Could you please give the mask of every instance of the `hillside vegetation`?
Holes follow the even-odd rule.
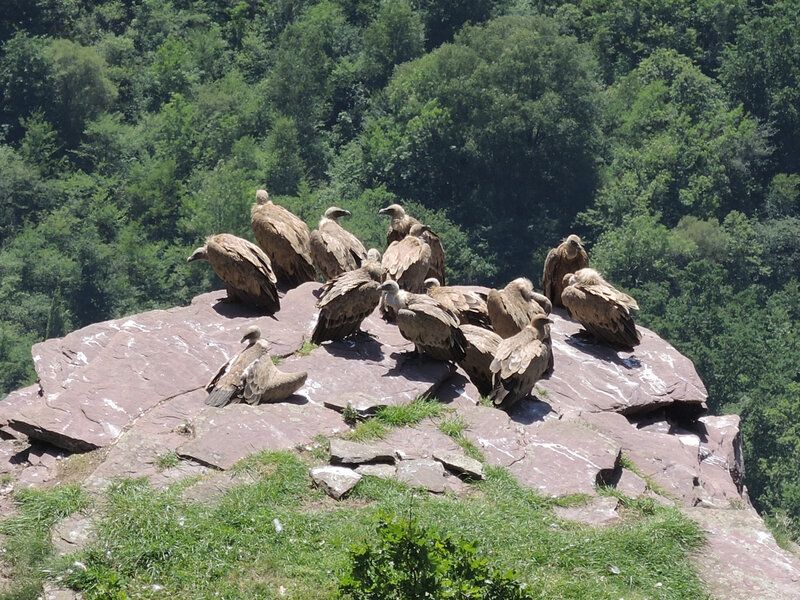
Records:
[[[708,388],[712,411],[742,414],[750,499],[796,538],[800,536],[800,180],[800,4],[791,0],[608,0],[326,1],[202,0],[8,0],[0,24],[0,394],[35,381],[30,345],[96,321],[180,303],[219,284],[207,266],[187,265],[185,258],[209,233],[228,232],[251,238],[248,212],[258,186],[313,225],[331,203],[353,211],[347,227],[379,250],[387,223],[376,210],[397,200],[442,235],[453,282],[499,285],[522,274],[538,282],[546,251],[571,231],[585,237],[593,265],[639,300],[639,322],[655,330],[693,360]]]

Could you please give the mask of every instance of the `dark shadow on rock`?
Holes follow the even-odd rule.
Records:
[[[223,298],[215,303],[212,307],[213,310],[222,316],[228,318],[235,318],[239,317],[250,318],[256,318],[267,317],[277,320],[276,315],[268,315],[263,311],[261,311],[254,307],[239,301],[232,301],[226,298]]]
[[[321,347],[329,354],[339,358],[361,360],[368,360],[376,362],[382,361],[384,357],[383,347],[379,341],[371,335],[362,332],[344,340],[323,343]]]
[[[525,425],[529,425],[535,422],[542,422],[548,413],[554,412],[551,406],[548,402],[538,399],[535,395],[526,397],[520,401],[510,410],[509,415],[512,421]]]
[[[464,392],[466,387],[470,382],[466,376],[460,372],[456,372],[442,382],[437,391],[436,397],[438,401],[445,404],[449,404],[461,397]]]
[[[301,406],[306,405],[310,402],[307,397],[297,394],[293,394],[279,403],[291,404]]]
[[[631,352],[633,349],[617,346],[613,346],[603,341],[599,340],[584,330],[582,330],[577,333],[569,336],[565,338],[566,343],[598,360],[614,363],[628,369],[635,369],[642,366],[641,362],[636,356],[632,356],[622,359],[617,352]]]

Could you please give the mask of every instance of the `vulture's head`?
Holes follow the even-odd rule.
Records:
[[[438,279],[434,277],[425,279],[423,283],[426,290],[428,290],[440,287],[440,283]]]
[[[580,237],[574,234],[572,234],[567,237],[565,241],[566,247],[566,254],[568,258],[572,259],[576,257],[583,249],[582,243]]]
[[[433,231],[428,225],[424,225],[420,223],[415,223],[409,230],[408,236],[418,237],[422,238],[425,233]]]
[[[245,332],[239,343],[243,343],[247,342],[249,346],[254,343],[261,338],[261,331],[259,326],[255,325],[250,325],[245,331]]]
[[[351,215],[350,211],[334,206],[332,206],[326,210],[324,214],[325,218],[335,221],[337,221],[340,217],[349,216]]]
[[[534,288],[530,279],[523,277],[519,277],[508,284],[507,288],[511,291],[511,290],[515,291],[526,300],[533,300]]]
[[[268,192],[264,189],[258,189],[256,192],[256,203],[260,205],[270,203],[270,198]]]
[[[394,219],[398,219],[405,216],[405,212],[403,208],[398,204],[393,204],[379,210],[379,214],[384,215],[388,215]]]
[[[530,325],[535,331],[536,329],[538,339],[543,340],[549,336],[549,325],[553,323],[549,316],[541,314],[536,314],[531,320]]]
[[[187,258],[187,262],[192,262],[198,260],[208,260],[207,251],[207,245],[203,245],[193,251],[191,255]]]
[[[380,262],[381,260],[381,255],[379,251],[375,248],[370,248],[367,252],[367,260],[369,261],[373,261]]]
[[[388,279],[378,287],[378,290],[389,295],[398,294],[400,289],[398,283],[394,280]]]

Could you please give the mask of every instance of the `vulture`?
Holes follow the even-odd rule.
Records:
[[[208,237],[204,245],[198,248],[188,257],[187,262],[199,260],[208,260],[215,272],[225,285],[228,299],[234,301],[241,301],[263,310],[268,314],[273,314],[281,308],[276,285],[276,277],[272,269],[270,259],[262,249],[245,239],[229,234],[222,233]]]
[[[453,286],[442,286],[436,278],[429,278],[424,281],[426,293],[457,315],[461,324],[469,324],[491,329],[491,323],[488,312],[486,300],[481,294]]]
[[[458,317],[434,299],[425,294],[417,294],[401,290],[396,281],[388,279],[378,289],[385,294],[385,303],[395,311],[397,324],[402,336],[414,343],[419,353],[438,360],[459,362],[466,356],[466,339],[459,326]]]
[[[378,214],[385,215],[389,215],[391,219],[389,228],[387,232],[386,239],[387,247],[396,241],[400,241],[408,235],[412,226],[420,223],[417,219],[406,214],[404,209],[398,204],[393,204],[380,210]]]
[[[354,270],[345,272],[326,283],[323,288],[317,304],[320,311],[311,339],[313,343],[318,345],[327,340],[340,340],[357,332],[363,320],[371,314],[378,305],[381,297],[379,289],[383,276],[383,269],[380,263],[380,255],[376,249],[370,249],[362,266]]]
[[[311,257],[309,228],[301,219],[285,208],[274,204],[270,199],[267,190],[259,189],[256,193],[256,201],[251,210],[251,223],[255,238],[270,258],[278,280],[292,286],[296,286],[308,281],[316,280],[316,274]]]
[[[532,283],[529,279],[521,277],[510,282],[501,290],[493,289],[489,291],[487,299],[487,308],[493,329],[503,338],[508,338],[520,332],[536,314],[549,314],[552,306],[549,300],[541,294],[535,292]]]
[[[494,332],[480,327],[464,323],[460,327],[467,341],[466,356],[457,363],[463,369],[482,396],[488,396],[493,388],[493,376],[490,366],[503,339]]]
[[[243,400],[251,404],[284,400],[300,388],[308,377],[306,372],[288,373],[280,372],[274,364],[270,355],[267,341],[261,338],[261,329],[257,326],[249,326],[241,341],[248,345],[238,354],[225,363],[205,388],[209,393],[205,401],[207,405],[219,407]]]
[[[350,271],[358,268],[366,258],[366,250],[357,237],[342,227],[338,222],[339,217],[351,215],[349,211],[334,206],[327,209],[316,230],[312,231],[310,235],[310,246],[311,258],[327,282],[343,272]]]
[[[423,283],[427,275],[431,258],[431,249],[429,244],[421,237],[427,226],[415,223],[406,237],[389,245],[383,257],[382,262],[387,278],[396,281],[400,288],[415,293],[423,291]]]
[[[549,326],[552,321],[544,314],[538,314],[518,333],[501,341],[490,366],[493,377],[494,386],[489,395],[493,405],[507,410],[511,408],[521,399],[530,394],[537,380],[552,367],[552,349]]]
[[[638,304],[632,297],[616,289],[610,284],[596,271],[590,268],[583,268],[574,273],[563,275],[563,285],[562,300],[571,317],[576,320],[592,335],[611,344],[631,348],[639,344],[642,339],[635,325],[631,310],[638,310]]]
[[[566,274],[573,273],[588,266],[588,256],[578,235],[571,234],[556,247],[550,250],[546,257],[543,270],[542,285],[544,295],[557,307],[563,307],[561,294],[564,287],[563,281]]]
[[[399,204],[393,204],[380,210],[379,214],[391,216],[390,226],[387,232],[387,249],[394,241],[399,241],[411,234],[412,227],[421,223],[413,217],[407,214]],[[445,284],[445,258],[443,246],[438,235],[429,228],[424,231],[423,238],[429,245],[431,249],[431,257],[428,272],[425,277],[436,278],[441,284]]]

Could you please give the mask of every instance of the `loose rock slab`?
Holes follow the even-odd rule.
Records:
[[[430,459],[415,459],[413,460],[403,460],[397,463],[396,468],[396,476],[397,480],[412,487],[423,488],[435,493],[442,493],[445,489],[445,471],[443,466],[440,462]]]
[[[378,447],[372,444],[364,444],[336,438],[330,439],[330,458],[332,463],[349,464],[358,464],[378,462],[393,463],[395,459],[394,454]]]
[[[362,478],[362,475],[351,469],[345,467],[335,466],[314,467],[311,471],[311,476],[316,485],[324,489],[328,495],[338,500],[342,498],[354,488]]]
[[[482,463],[461,453],[455,452],[433,452],[433,458],[441,463],[450,471],[457,474],[461,474],[474,479],[485,479]]]

